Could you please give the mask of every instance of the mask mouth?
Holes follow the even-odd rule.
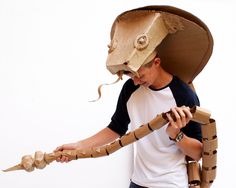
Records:
[[[135,71],[130,68],[127,66],[129,62],[126,62],[122,64],[126,66],[124,67],[125,66],[119,68],[124,68],[118,71],[117,71],[116,75],[117,74],[119,78],[120,76],[122,80],[122,76],[125,75],[132,77],[136,76],[137,77],[139,78],[140,77],[139,73],[138,73],[139,68],[148,64],[152,62],[155,58],[156,56],[157,58],[157,52],[155,49],[146,59],[142,65],[138,68],[138,70]]]

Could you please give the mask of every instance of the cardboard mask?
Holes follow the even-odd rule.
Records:
[[[201,71],[207,63],[212,53],[213,45],[213,40],[210,32],[206,25],[197,17],[183,10],[169,6],[148,6],[127,11],[119,15],[115,20],[112,26],[110,35],[111,39],[111,42],[109,46],[109,52],[106,63],[107,69],[113,74],[117,74],[123,71],[129,71],[137,75],[138,69],[143,65],[149,62],[153,58],[154,50],[161,59],[162,67],[168,72],[179,77],[181,79],[187,83],[191,83],[194,79]]]

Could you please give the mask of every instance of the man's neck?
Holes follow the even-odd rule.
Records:
[[[172,81],[173,77],[173,75],[171,75],[171,74],[167,72],[162,69],[163,70],[159,72],[158,78],[156,82],[151,86],[151,88],[156,89],[160,89],[166,86]]]

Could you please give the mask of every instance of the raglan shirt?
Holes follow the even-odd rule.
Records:
[[[196,93],[186,84],[175,76],[174,75],[172,81],[166,86],[157,90],[142,86],[135,86],[132,79],[126,81],[120,93],[115,113],[114,113],[108,126],[112,130],[120,135],[124,135],[128,129],[129,124],[132,131],[140,126],[147,123],[158,115],[164,112],[169,111],[172,107],[185,105],[191,107],[195,105],[200,105]],[[188,181],[187,177],[185,156],[172,140],[170,140],[168,135],[166,132],[167,124],[158,130],[153,132],[147,136],[135,142],[135,154],[133,174],[131,178],[134,183],[147,187],[156,188],[188,188]],[[182,129],[185,135],[201,141],[201,129],[198,123],[190,121],[187,126]]]

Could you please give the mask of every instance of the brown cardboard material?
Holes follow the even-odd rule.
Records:
[[[30,155],[23,156],[21,163],[3,171],[5,172],[17,170],[25,170],[29,172],[33,171],[35,167],[36,168],[41,169],[55,160],[59,157],[64,156],[68,157],[71,160],[75,160],[81,158],[94,158],[99,157],[106,156],[118,150],[123,147],[136,141],[156,130],[157,130],[169,122],[166,119],[166,114],[171,112],[167,112],[157,116],[147,124],[141,126],[137,129],[133,131],[128,133],[115,141],[107,145],[101,147],[88,149],[89,150],[67,150],[50,153],[42,155],[42,152],[37,151],[34,158]],[[210,122],[207,124],[202,124],[201,127],[205,132],[203,139],[202,167],[200,187],[199,186],[200,176],[199,172],[200,167],[197,165],[201,164],[194,161],[189,161],[187,166],[189,178],[190,185],[189,186],[193,188],[209,188],[214,180],[216,176],[217,150],[216,127],[215,120],[209,119],[210,115],[205,109],[197,107],[190,108],[190,110],[194,118],[191,120],[199,122]],[[209,134],[205,133],[210,130],[212,132]],[[206,145],[204,148],[204,143]],[[206,137],[209,136],[210,138]]]
[[[200,173],[201,173],[200,165],[199,163],[195,161],[192,161],[187,164],[188,179],[190,187],[198,187],[200,188],[201,177]]]
[[[213,50],[213,39],[207,26],[198,18],[194,15],[178,8],[169,6],[148,6],[122,12],[114,21],[112,26],[110,35],[111,41],[109,47],[108,56],[106,62],[107,68],[113,75],[123,71],[129,71],[137,75],[138,75],[137,70],[143,65],[148,62],[147,60],[153,52],[155,50],[160,58],[163,68],[170,73],[177,76],[187,83],[191,83],[194,79],[202,70],[208,62]]]

